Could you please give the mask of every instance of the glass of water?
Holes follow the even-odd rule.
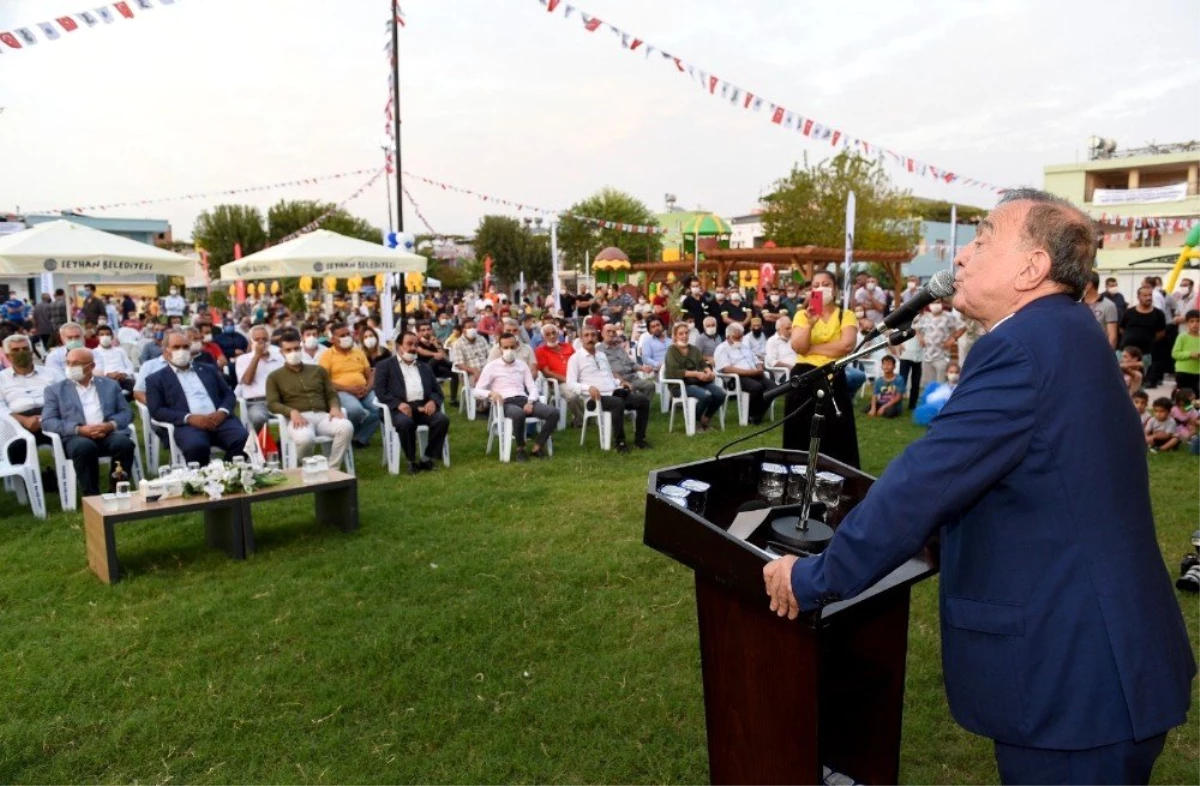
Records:
[[[758,497],[771,505],[777,505],[782,504],[786,486],[788,471],[785,465],[766,462],[761,465],[758,492]]]
[[[814,501],[821,503],[825,506],[825,515],[826,521],[834,520],[839,503],[844,482],[842,477],[830,472],[819,472],[816,477],[814,487]]]
[[[266,452],[266,465],[268,470],[275,471],[280,470],[280,460],[278,452],[274,451]]]

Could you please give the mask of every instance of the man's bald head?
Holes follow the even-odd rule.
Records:
[[[84,348],[70,350],[67,354],[65,362],[69,365],[85,365],[93,363],[94,359],[91,350]]]

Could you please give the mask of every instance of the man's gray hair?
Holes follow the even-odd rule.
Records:
[[[164,332],[161,346],[165,348],[169,342],[170,338],[175,335],[178,335],[183,337],[190,342],[187,330],[172,328]]]
[[[248,332],[250,338],[253,340],[253,337],[256,331],[261,331],[267,334],[268,341],[270,337],[270,331],[266,325],[260,324],[256,324],[251,327]]]
[[[731,333],[740,336],[744,335],[745,329],[743,325],[739,322],[731,322],[726,328],[726,336],[728,337]]]
[[[22,341],[32,347],[29,336],[21,333],[13,333],[5,338],[3,341],[3,351],[7,356],[11,351],[13,345]]]
[[[1088,215],[1067,200],[1038,189],[1023,187],[1005,191],[998,205],[1021,201],[1033,202],[1025,219],[1021,234],[1029,244],[1046,252],[1051,260],[1050,279],[1063,286],[1071,297],[1078,299],[1083,295],[1095,262],[1097,243],[1095,223]]]
[[[59,332],[60,336],[64,333],[63,332],[69,329],[78,329],[82,334],[83,330],[83,326],[76,322],[71,321],[65,323],[59,328]]]

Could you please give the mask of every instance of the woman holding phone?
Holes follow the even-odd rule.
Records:
[[[849,354],[855,347],[858,335],[858,325],[854,312],[843,309],[839,304],[837,281],[830,271],[818,271],[812,277],[812,291],[805,308],[797,310],[791,331],[791,348],[796,354],[796,364],[791,371],[794,377],[835,361]],[[859,469],[860,463],[853,408],[843,370],[833,378],[833,402],[826,401],[823,412],[825,421],[822,433],[821,453]],[[817,387],[812,383],[788,392],[785,410],[788,415],[802,407],[806,410],[786,420],[783,427],[783,448],[806,451],[809,447],[811,419]]]

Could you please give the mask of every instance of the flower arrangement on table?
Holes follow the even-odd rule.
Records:
[[[224,494],[249,493],[259,489],[278,485],[286,481],[286,477],[280,470],[256,468],[251,463],[227,463],[214,458],[208,465],[197,469],[191,468],[182,471],[182,475],[177,477],[182,483],[184,496],[198,496],[206,493],[210,499],[220,499]]]

